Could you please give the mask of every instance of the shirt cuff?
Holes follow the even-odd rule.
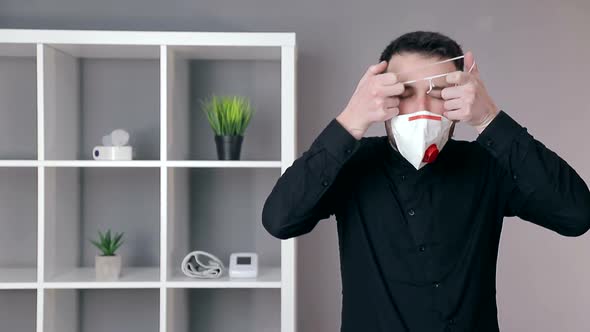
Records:
[[[503,154],[508,148],[516,137],[525,131],[526,129],[519,124],[504,111],[500,111],[496,117],[492,121],[475,140],[496,157]]]
[[[360,146],[362,140],[358,140],[351,134],[334,118],[330,122],[317,138],[317,142],[326,149],[326,150],[330,155],[341,163],[343,163],[353,155]]]

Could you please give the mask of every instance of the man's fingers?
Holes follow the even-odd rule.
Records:
[[[448,119],[454,121],[460,121],[464,119],[465,118],[465,114],[462,109],[458,109],[460,110],[447,111],[443,113],[443,117],[444,116]]]
[[[365,82],[370,78],[380,74],[381,73],[382,73],[386,70],[387,66],[387,62],[385,61],[380,62],[380,63],[369,66],[369,67],[359,81],[357,87],[364,83]]]
[[[378,92],[380,96],[385,97],[397,96],[403,93],[405,89],[405,87],[402,83],[398,83],[394,85],[384,85],[380,86]]]
[[[370,67],[369,70],[375,75],[379,74],[384,72],[387,67],[388,62],[384,60],[379,63]]]
[[[394,107],[392,108],[387,108],[385,109],[386,115],[384,119],[382,120],[386,121],[390,119],[399,114],[399,109],[398,107]]]
[[[393,97],[389,97],[384,99],[384,107],[387,108],[394,108],[399,106],[399,102],[400,102],[399,98]]]
[[[463,90],[461,86],[454,86],[450,87],[447,87],[441,90],[441,97],[446,100],[458,98],[462,96],[463,94]]]
[[[387,62],[385,61],[381,61],[380,63],[372,65],[369,67],[362,78],[363,79],[365,79],[369,77],[377,75],[384,72],[387,67]]]
[[[462,85],[468,82],[470,78],[468,73],[467,73],[460,71],[455,71],[446,75],[446,82],[450,84],[455,84]]]
[[[396,74],[391,72],[386,72],[376,76],[376,78],[375,78],[379,84],[386,85],[394,85],[398,83],[398,79]]]
[[[451,111],[459,109],[463,106],[463,103],[461,99],[457,98],[458,99],[453,99],[445,101],[443,105],[444,109],[448,111]]]

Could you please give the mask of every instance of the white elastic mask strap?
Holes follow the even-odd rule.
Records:
[[[457,60],[465,57],[465,55],[461,55],[453,58],[440,61],[433,63],[427,64],[423,66],[416,68],[411,69],[409,70],[396,73],[396,75],[399,75],[408,73],[426,68],[443,63],[444,63]]]
[[[426,93],[430,93],[434,86],[432,79],[442,77],[448,75],[448,73],[441,74],[430,76],[418,79],[401,82],[403,84],[408,84],[423,80],[429,80],[429,89]],[[399,75],[415,71],[422,69],[439,64],[457,60],[465,57],[464,55],[460,56],[429,64],[416,68],[403,72],[396,73],[399,77]],[[472,73],[471,72],[475,66],[475,60],[472,65],[468,71],[468,73]]]
[[[468,71],[468,73],[472,73],[471,72],[475,66],[475,59],[472,65]]]

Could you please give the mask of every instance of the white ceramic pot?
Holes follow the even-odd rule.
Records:
[[[118,280],[120,276],[121,272],[122,264],[122,257],[118,255],[113,256],[95,256],[95,263],[96,279],[99,281],[111,281]]]

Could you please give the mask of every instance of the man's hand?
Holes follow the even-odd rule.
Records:
[[[464,60],[464,71],[458,71],[450,73],[446,76],[446,81],[451,84],[456,84],[456,86],[444,88],[441,92],[444,100],[444,107],[447,111],[443,115],[449,119],[455,121],[463,121],[475,127],[480,134],[497,115],[499,110],[492,99],[488,94],[486,89],[480,77],[479,71],[474,59],[472,52],[466,52]]]
[[[395,116],[399,113],[399,99],[397,96],[404,92],[404,85],[398,82],[398,79],[394,73],[383,72],[387,69],[387,62],[383,61],[378,64],[370,66],[359,82],[347,106],[336,119],[340,122],[345,129],[358,140],[363,136],[372,123],[385,121]]]

